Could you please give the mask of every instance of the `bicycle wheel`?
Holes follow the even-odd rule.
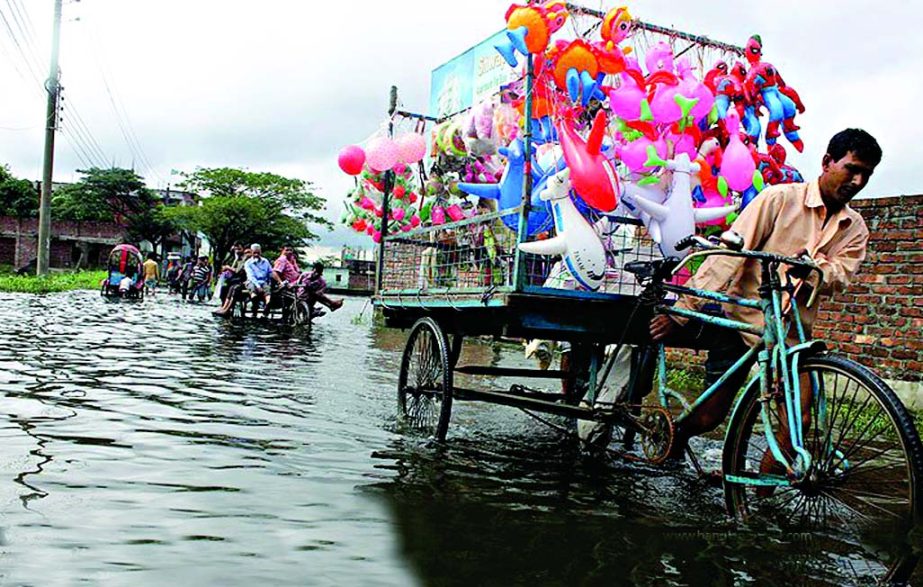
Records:
[[[802,388],[808,387],[813,393],[802,420],[803,442],[812,462],[803,479],[786,486],[754,485],[735,482],[728,475],[770,483],[787,475],[769,451],[761,409],[762,402],[757,384],[747,390],[729,426],[723,455],[726,501],[729,512],[743,519],[759,516],[774,517],[778,522],[815,525],[828,528],[861,529],[906,528],[920,520],[923,449],[911,417],[890,388],[870,370],[842,357],[823,355],[806,359],[798,369]],[[787,459],[793,460],[788,435],[781,398],[771,398],[766,402],[769,421]]]
[[[311,323],[310,309],[307,303],[299,300],[295,302],[292,314],[293,322],[294,326],[309,326]]]
[[[439,325],[431,318],[427,317],[419,320],[414,324],[403,353],[398,385],[398,407],[400,420],[409,428],[434,437],[440,441],[445,440],[451,412],[453,380],[446,335]]]

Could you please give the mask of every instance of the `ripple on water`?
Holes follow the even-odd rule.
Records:
[[[699,483],[691,473],[587,460],[556,432],[514,410],[489,406],[457,405],[447,446],[396,432],[394,390],[405,333],[372,327],[365,299],[348,300],[343,309],[319,320],[310,335],[264,325],[237,325],[213,318],[209,308],[163,296],[137,304],[106,303],[91,291],[43,296],[0,295],[0,384],[3,388],[0,439],[0,580],[15,584],[165,584],[441,584],[758,584],[768,576],[803,576],[817,584],[838,584],[844,558],[868,575],[867,543],[817,547],[778,532],[734,529],[723,514],[722,494]],[[476,344],[465,349],[467,360],[525,365],[518,348]],[[502,388],[513,381],[471,377],[465,384]]]

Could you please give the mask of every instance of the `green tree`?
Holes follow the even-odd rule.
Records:
[[[0,166],[0,216],[12,216],[21,218],[38,216],[39,200],[39,193],[28,180],[14,178],[7,166]]]
[[[326,200],[311,191],[312,185],[308,182],[263,172],[253,172],[232,168],[201,168],[192,173],[184,174],[183,188],[203,196],[200,206],[169,208],[165,214],[182,229],[202,233],[209,239],[217,262],[223,259],[235,242],[259,242],[267,252],[280,248],[284,244],[306,244],[318,238],[308,225],[313,224],[329,228],[332,224],[317,213],[323,209]]]
[[[64,219],[86,221],[115,221],[123,227],[125,237],[132,241],[148,240],[156,249],[165,237],[175,232],[176,227],[171,218],[165,214],[162,199],[156,192],[147,188],[143,179],[132,170],[117,168],[103,169],[95,168],[77,171],[84,176],[77,183],[57,189],[52,199],[53,217]]]

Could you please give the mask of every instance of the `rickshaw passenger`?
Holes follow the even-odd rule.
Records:
[[[264,304],[264,315],[268,313],[272,284],[280,282],[279,277],[273,272],[271,263],[261,255],[261,245],[255,243],[251,245],[252,257],[244,264],[247,277],[246,287],[250,294],[253,316],[256,317],[260,299]]]
[[[221,273],[224,278],[224,286],[219,293],[220,301],[225,302],[233,286],[244,283],[246,277],[243,268],[244,264],[249,257],[249,249],[246,249],[247,253],[246,256],[244,246],[238,242],[231,246],[231,252],[221,268]]]
[[[295,284],[299,279],[301,275],[293,247],[287,245],[283,247],[280,255],[273,265],[273,270],[283,284]]]
[[[337,300],[329,298],[325,292],[327,286],[326,281],[322,278],[325,267],[321,261],[314,262],[312,272],[304,272],[300,277],[297,282],[299,289],[299,297],[306,296],[313,315],[314,304],[319,301],[322,304],[326,306],[332,311],[339,309],[344,303],[342,299]]]
[[[223,269],[233,271],[222,306],[217,310],[213,312],[214,315],[223,317],[231,314],[234,304],[238,302],[242,292],[246,289],[247,275],[244,268],[247,261],[251,258],[252,252],[250,248],[242,249],[242,254],[230,265],[226,265]]]

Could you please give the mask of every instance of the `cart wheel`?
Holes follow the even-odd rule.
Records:
[[[432,436],[441,441],[445,439],[451,412],[452,394],[453,387],[448,344],[444,330],[431,318],[427,317],[419,320],[414,324],[404,350],[398,384],[398,406],[400,420],[411,428]]]

